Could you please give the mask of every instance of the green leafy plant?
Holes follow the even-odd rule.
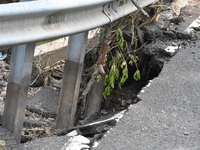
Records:
[[[139,69],[138,68],[138,64],[139,58],[140,57],[129,54],[129,58],[131,59],[129,62],[130,65],[133,65],[134,64],[136,68],[136,70],[133,76],[133,78],[137,81],[141,79],[141,75]]]
[[[136,81],[140,80],[140,72],[137,65],[139,58],[138,56],[135,56],[129,53],[127,56],[126,43],[126,42],[123,37],[123,33],[121,29],[117,29],[115,32],[115,39],[117,44],[114,52],[111,51],[113,50],[109,50],[109,52],[111,56],[111,58],[108,64],[108,72],[105,77],[104,81],[105,89],[103,93],[103,95],[105,99],[109,96],[112,91],[116,86],[116,85],[121,88],[124,83],[125,83],[129,76],[128,75],[129,70],[128,69],[128,64],[130,65],[134,65],[136,66],[136,70],[133,76],[133,77]],[[99,80],[98,78],[97,80]]]
[[[115,87],[115,83],[118,81],[119,77],[119,70],[118,65],[120,57],[121,59],[121,55],[119,52],[118,54],[115,58],[114,56],[113,59],[109,62],[109,66],[108,66],[110,70],[109,70],[108,74],[106,74],[104,81],[104,85],[106,86],[104,91],[103,94],[103,95],[106,100],[107,95],[108,97],[112,91],[112,89],[116,88]]]
[[[123,34],[121,29],[117,29],[116,32],[116,36],[117,44],[121,50],[124,50],[124,43],[125,41],[123,37]]]

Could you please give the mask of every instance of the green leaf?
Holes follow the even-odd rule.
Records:
[[[121,87],[126,81],[128,77],[129,76],[123,76],[120,81],[119,85],[120,89]]]
[[[119,33],[119,29],[117,29],[115,33],[116,33],[116,38],[118,42],[120,31]]]
[[[122,38],[121,37],[118,43],[118,46],[121,47],[119,48],[123,50],[124,48],[124,39]]]
[[[108,94],[107,95],[109,96],[111,92],[112,91],[110,86],[106,87],[108,88]]]
[[[108,74],[107,76],[106,74],[104,81],[104,85],[106,86],[108,82],[109,78]]]
[[[119,77],[119,70],[120,69],[116,68],[116,71],[114,75],[115,75],[116,81]]]
[[[129,61],[129,64],[132,65],[133,65],[133,61]]]
[[[123,7],[125,5],[124,1],[120,1],[119,6]]]
[[[128,75],[128,70],[127,66],[123,69],[122,74],[124,76]]]
[[[119,86],[121,89],[121,86],[125,83],[128,78],[128,70],[127,65],[126,65],[122,72],[122,77],[120,81]]]
[[[107,94],[104,90],[103,95],[104,99],[108,98],[107,97]]]
[[[115,33],[116,33],[116,37],[118,42],[119,38],[121,39],[121,38],[123,34],[122,35],[122,30],[118,28]]]
[[[126,80],[122,77],[118,86],[121,88],[122,84],[123,85],[125,81]]]
[[[134,56],[133,60],[136,64],[139,59],[139,57],[138,56]]]
[[[112,88],[114,88],[114,83],[115,79],[114,81],[114,76],[111,76],[110,80],[109,78],[109,83]]]
[[[121,63],[120,67],[123,69],[126,64],[127,66],[127,64],[125,60]]]
[[[99,74],[96,78],[97,82],[101,81],[102,80],[102,76],[100,75]]]
[[[140,80],[141,77],[140,72],[138,69],[134,74],[133,77],[136,81]]]
[[[110,69],[111,72],[115,72],[116,68],[116,65],[114,63],[111,67],[111,71]]]
[[[111,67],[113,65],[113,61],[110,61],[108,66]]]
[[[104,91],[103,94],[104,99],[108,98],[106,97],[109,96],[112,91],[112,90],[110,86],[107,86]]]

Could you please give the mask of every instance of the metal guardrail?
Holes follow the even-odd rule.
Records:
[[[84,58],[88,34],[88,30],[102,26],[109,23],[134,11],[137,10],[131,0],[123,0],[126,4],[122,7],[119,5],[121,0],[72,0],[74,1],[66,0],[42,0],[27,2],[21,2],[27,0],[23,0],[19,3],[4,4],[0,5],[0,46],[17,45],[13,49],[11,60],[10,71],[8,82],[4,111],[2,119],[2,126],[12,132],[19,144],[21,137],[21,132],[23,125],[23,121],[25,110],[32,65],[35,46],[36,42],[70,35],[69,38],[69,43],[65,60],[65,64],[62,82],[61,95],[60,93],[59,108],[56,123],[56,127],[60,129],[67,129],[73,126],[76,110],[77,101],[78,97]],[[147,6],[157,0],[141,0],[138,2],[141,7]]]
[[[133,4],[131,0],[124,0],[125,4],[123,7],[119,6],[120,0],[72,0],[74,1],[66,0],[37,0],[39,1],[24,2],[18,3],[4,4],[0,5],[0,46],[14,45],[32,42],[45,40],[49,39],[62,37],[73,34],[96,28],[109,23],[132,12],[138,10]],[[157,0],[139,0],[138,3],[143,7],[149,5]]]

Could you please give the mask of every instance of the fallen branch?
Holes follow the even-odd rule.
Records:
[[[149,14],[138,4],[137,0],[131,0],[133,3],[137,8],[139,10],[146,16],[149,17]]]
[[[111,26],[109,25],[108,24],[105,28],[104,32],[101,34],[103,34],[101,39],[100,37],[100,43],[103,43],[101,48],[99,52],[99,57],[97,63],[96,61],[97,66],[88,83],[84,91],[80,97],[82,107],[81,109],[81,113],[82,115],[85,109],[86,99],[86,98],[92,87],[95,82],[97,76],[100,75],[105,75],[105,72],[104,67],[106,64],[105,60],[106,58],[107,52],[109,49],[109,45],[111,41]]]

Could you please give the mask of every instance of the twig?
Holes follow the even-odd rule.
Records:
[[[47,66],[43,69],[40,68],[38,64],[36,64],[36,68],[37,67],[39,71],[39,75],[37,75],[37,76],[30,84],[31,87],[37,80],[41,75],[49,71],[54,67],[57,65],[64,63],[64,60],[60,60],[56,62],[49,66]]]
[[[53,67],[61,63],[61,64],[64,63],[64,60],[62,60],[64,59],[60,60],[54,63],[49,66],[47,66],[43,69],[47,71],[49,70]]]
[[[139,10],[146,16],[149,17],[149,14],[140,6],[136,0],[131,0],[133,3],[138,9]]]
[[[95,46],[91,48],[84,53],[86,54],[95,49],[96,48],[98,47],[96,46]]]
[[[41,74],[38,74],[40,75],[36,75],[38,76],[31,82],[29,86],[32,86],[37,80]]]

